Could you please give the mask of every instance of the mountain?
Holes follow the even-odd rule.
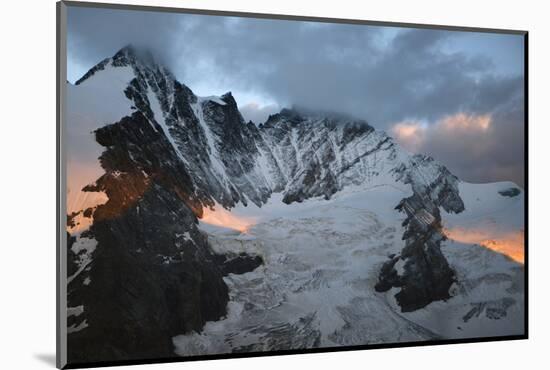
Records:
[[[251,277],[269,271],[293,254],[282,252],[275,263],[269,256],[281,246],[276,243],[270,252],[260,248],[307,219],[298,217],[294,223],[285,223],[291,213],[313,205],[315,215],[288,240],[310,254],[296,254],[304,262],[324,250],[292,238],[316,231],[321,235],[328,229],[340,234],[342,228],[333,228],[355,214],[349,200],[375,211],[374,220],[387,213],[392,226],[384,229],[387,242],[378,249],[384,257],[371,266],[370,261],[356,270],[373,281],[356,289],[378,296],[391,293],[396,306],[389,311],[414,314],[438,302],[454,299],[453,290],[465,278],[442,249],[446,242],[445,219],[468,213],[463,192],[464,183],[431,157],[407,153],[392,138],[370,126],[367,122],[342,116],[285,108],[260,125],[245,122],[230,91],[222,96],[198,97],[150,54],[128,46],[96,65],[73,85],[68,84],[68,241],[69,360],[76,363],[123,359],[142,359],[211,352],[214,344],[197,351],[197,338],[191,333],[207,332],[208,323],[233,319],[231,308],[240,292],[255,296],[260,293],[235,284],[234,279],[245,279],[250,289]],[[219,351],[297,348],[341,344],[365,344],[342,339],[348,334],[319,330],[322,321],[317,311],[310,311],[295,321],[264,329],[269,333],[268,346],[260,347],[246,341]],[[204,224],[208,213],[236,215],[242,210],[255,210],[265,218],[267,213],[275,214],[273,207],[283,210],[280,219],[267,218],[252,227],[253,242],[243,234],[209,232]],[[512,184],[497,184],[490,194],[504,191],[490,207],[522,207],[523,193]],[[261,287],[264,298],[271,291],[279,298],[291,293],[278,288]],[[369,240],[370,234],[354,229],[343,239],[362,234],[353,244]],[[409,329],[422,339],[438,337],[427,329]],[[382,191],[380,199],[392,199],[388,204],[370,198],[374,188]],[[283,268],[276,276],[287,273],[290,280],[303,278]],[[507,263],[499,268],[507,273],[513,268]],[[278,229],[270,240],[261,238]],[[320,281],[310,281],[318,292]],[[234,334],[244,331],[238,322]],[[252,313],[257,302],[249,302],[249,307]],[[347,325],[354,325],[349,312]],[[482,202],[490,196],[483,195],[477,201]],[[501,224],[508,225],[508,217],[504,217]],[[305,284],[298,291],[310,291]],[[379,232],[376,222],[372,236]],[[486,301],[480,312],[489,308]],[[309,242],[323,244],[322,239]],[[322,208],[332,203],[333,209]],[[276,305],[287,302],[281,298]]]

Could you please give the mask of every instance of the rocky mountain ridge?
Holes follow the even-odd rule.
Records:
[[[68,230],[71,234],[77,217],[93,219],[90,227],[69,236],[69,307],[83,307],[69,317],[69,357],[75,362],[92,362],[98,359],[172,357],[170,338],[177,333],[200,331],[205,322],[225,316],[228,292],[222,277],[229,273],[244,273],[262,264],[261,257],[252,255],[216,255],[196,225],[206,207],[220,206],[230,209],[239,203],[261,206],[275,193],[283,193],[283,203],[290,204],[317,197],[329,198],[347,187],[390,185],[396,182],[409,185],[412,195],[393,205],[403,216],[405,246],[400,255],[391,256],[381,269],[377,290],[400,289],[396,296],[403,311],[411,311],[425,306],[434,300],[447,299],[455,274],[441,253],[439,244],[442,239],[440,211],[461,212],[464,208],[458,189],[459,180],[444,167],[429,157],[408,154],[388,136],[360,120],[308,114],[296,110],[284,109],[259,126],[245,122],[231,93],[216,97],[198,97],[185,85],[177,81],[170,71],[156,62],[153,56],[130,47],[126,47],[93,68],[78,81],[75,88],[85,88],[88,82],[109,68],[131,67],[133,77],[123,92],[132,105],[132,113],[95,131],[95,139],[104,149],[99,160],[105,173],[83,191],[104,192],[109,199],[106,203],[69,215]],[[404,265],[403,270],[394,268],[399,259]]]

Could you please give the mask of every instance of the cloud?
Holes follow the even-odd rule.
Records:
[[[376,127],[387,128],[389,124],[415,114],[416,118],[435,120],[445,115],[465,110],[483,114],[512,98],[523,86],[522,55],[515,53],[505,58],[491,58],[491,53],[485,49],[467,48],[464,33],[435,30],[426,30],[244,18],[78,8],[69,8],[69,58],[77,65],[90,67],[98,61],[115,53],[118,48],[130,42],[145,45],[160,54],[179,79],[201,94],[209,95],[233,91],[241,106],[252,102],[262,105],[274,102],[279,105],[296,105],[309,108],[344,112],[367,120]],[[516,65],[514,74],[497,74],[501,63]],[[508,35],[502,47],[521,43],[521,36]],[[475,45],[485,34],[469,33],[470,44]],[[448,48],[454,41],[466,45],[461,49]]]
[[[420,122],[412,121],[403,121],[395,124],[391,127],[390,132],[398,142],[411,152],[418,152],[421,147],[424,143],[426,139],[426,126]]]
[[[446,166],[461,179],[471,182],[504,181],[512,181],[520,186],[524,186],[524,162],[523,130],[517,128],[522,126],[523,116],[523,104],[517,103],[515,107],[509,111],[501,110],[497,111],[492,114],[475,114],[462,112],[444,117],[432,124],[425,124],[414,121],[404,121],[396,123],[391,127],[390,132],[398,142],[411,152],[428,154],[437,159]]]
[[[105,58],[112,56],[120,49],[128,44],[145,47],[152,50],[157,57],[169,63],[174,60],[173,48],[169,46],[177,42],[177,32],[181,27],[181,19],[177,14],[136,11],[123,11],[110,9],[73,7],[69,6],[67,21],[67,42],[69,69],[68,74],[70,78],[77,79],[90,68]]]
[[[393,135],[404,147],[413,152],[418,152],[424,148],[428,140],[436,140],[441,138],[452,137],[460,141],[463,137],[474,135],[483,135],[490,130],[492,122],[492,116],[489,114],[477,115],[460,112],[456,114],[446,116],[432,125],[428,125],[417,121],[405,121],[396,123],[391,127],[390,131]]]
[[[143,45],[153,50],[168,66],[179,80],[199,95],[221,94],[232,91],[247,120],[263,121],[272,108],[295,105],[310,109],[345,113],[367,121],[377,129],[390,130],[397,123],[421,122],[422,131],[409,133],[413,139],[425,130],[430,144],[419,141],[415,144],[418,148],[432,150],[441,162],[449,160],[456,165],[456,172],[481,181],[493,181],[509,175],[517,181],[523,171],[523,156],[518,154],[519,138],[523,137],[523,114],[519,114],[517,102],[523,99],[523,36],[420,29],[304,22],[262,19],[80,8],[68,8],[68,46],[69,78],[76,79],[103,58],[110,56],[127,43]],[[472,121],[469,117],[491,116],[490,128],[479,136],[466,134],[471,131],[448,125],[458,135],[476,143],[476,149],[488,146],[486,136],[501,137],[513,148],[514,155],[508,154],[491,142],[492,151],[478,163],[470,160],[460,162],[448,153],[467,155],[474,144],[456,141],[447,152],[435,142],[436,138],[449,141],[441,121],[462,113],[468,115],[453,125]],[[485,163],[491,159],[500,164],[492,167]]]
[[[250,121],[254,122],[258,124],[264,123],[270,115],[279,112],[281,109],[281,107],[275,104],[271,104],[263,106],[261,106],[254,102],[252,102],[238,108],[246,121]]]
[[[475,115],[462,113],[459,113],[454,115],[448,116],[441,120],[439,124],[444,131],[453,133],[460,132],[473,132],[484,133],[488,131],[492,123],[492,118],[490,114],[479,115]]]

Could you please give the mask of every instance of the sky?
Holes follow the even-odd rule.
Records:
[[[199,96],[220,95],[231,90],[245,119],[261,124],[269,115],[291,106],[343,113],[365,120],[376,129],[384,130],[411,152],[431,155],[463,180],[478,183],[498,181],[513,181],[520,186],[524,186],[524,48],[522,35],[484,33],[279,20],[72,7],[68,7],[67,70],[68,80],[73,83],[96,64],[128,44],[149,48],[169,68],[180,82],[186,84]]]

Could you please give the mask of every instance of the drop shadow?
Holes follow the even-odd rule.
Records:
[[[50,366],[55,367],[56,367],[56,355],[54,354],[34,354],[34,357],[44,363]]]

